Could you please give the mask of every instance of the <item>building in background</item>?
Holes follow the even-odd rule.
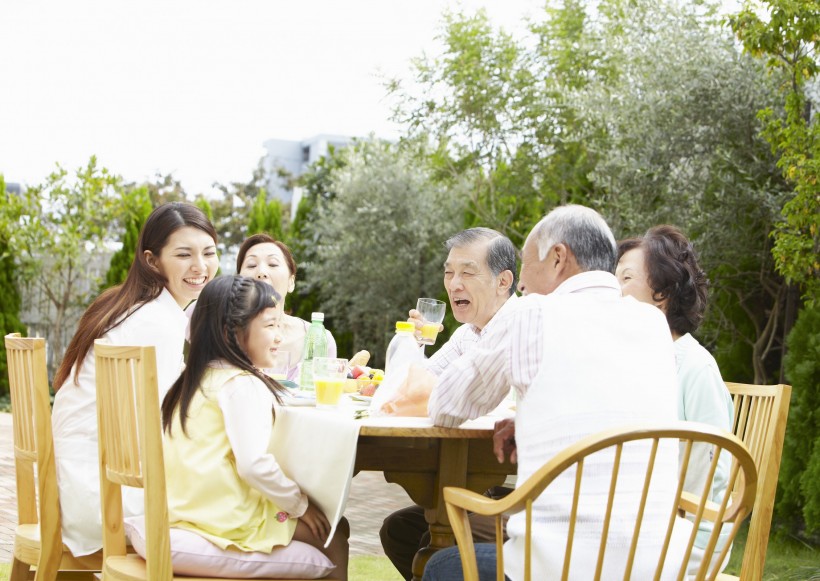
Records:
[[[263,145],[266,150],[266,154],[262,161],[267,177],[267,191],[270,196],[278,198],[285,204],[290,204],[291,216],[294,216],[302,194],[299,188],[292,185],[292,180],[305,173],[309,165],[320,159],[329,155],[330,148],[339,149],[348,146],[354,141],[354,137],[324,134],[320,134],[302,141],[272,139],[265,141]]]

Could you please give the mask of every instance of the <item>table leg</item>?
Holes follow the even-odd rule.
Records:
[[[440,449],[438,471],[439,480],[436,484],[434,502],[431,508],[425,510],[425,516],[430,528],[430,544],[420,550],[416,555],[413,562],[413,580],[421,581],[426,563],[436,551],[453,545],[455,541],[452,529],[450,525],[443,496],[443,487],[449,486],[465,487],[467,482],[468,442],[462,439],[442,439]]]

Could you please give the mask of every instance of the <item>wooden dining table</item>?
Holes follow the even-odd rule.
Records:
[[[298,483],[312,497],[319,497],[319,505],[334,524],[343,513],[349,489],[350,478],[360,471],[382,471],[387,481],[400,485],[415,503],[423,507],[430,532],[430,544],[418,552],[413,563],[414,579],[421,579],[426,563],[436,550],[454,545],[454,535],[450,526],[443,497],[443,487],[448,486],[463,487],[480,493],[505,481],[507,475],[515,474],[516,467],[508,462],[499,463],[493,454],[492,441],[494,423],[505,415],[493,414],[470,421],[457,428],[434,427],[430,418],[386,417],[355,419],[349,408],[332,411],[301,407],[278,409],[272,440],[273,453],[285,472]],[[323,466],[324,470],[316,470],[316,466]]]
[[[420,580],[427,562],[434,552],[454,544],[454,538],[445,507],[443,492],[444,486],[456,486],[479,492],[503,483],[509,474],[515,474],[516,467],[508,462],[498,463],[492,448],[493,424],[499,417],[485,416],[458,428],[443,428],[431,426],[383,425],[363,424],[360,429],[355,464],[355,472],[362,470],[382,471],[387,481],[400,485],[417,504],[423,507],[430,531],[430,544],[417,553],[413,563],[414,579]]]

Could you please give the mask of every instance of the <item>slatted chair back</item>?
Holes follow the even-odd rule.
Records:
[[[171,558],[163,458],[155,347],[114,346],[98,340],[95,344],[97,401],[101,487],[101,500],[103,507],[103,578],[124,579],[126,571],[148,581],[167,581],[173,578]],[[145,499],[146,553],[148,558],[144,561],[137,556],[127,554],[123,522],[122,485],[144,489]]]
[[[36,580],[53,581],[59,571],[85,571],[90,578],[92,571],[100,571],[101,554],[75,558],[62,543],[59,496],[55,464],[46,358],[46,343],[44,338],[22,338],[19,333],[5,335],[5,343],[12,409],[14,453],[18,515],[18,525],[15,531],[13,558],[10,577],[11,581],[21,581],[29,576],[32,567],[36,567]]]
[[[673,570],[679,580],[685,579],[699,524],[704,520],[715,523],[696,574],[696,579],[714,579],[742,522],[751,510],[757,487],[757,474],[753,458],[737,437],[708,425],[691,422],[676,422],[663,425],[634,425],[611,429],[584,438],[556,455],[504,499],[493,500],[463,489],[446,487],[444,493],[448,514],[460,551],[466,581],[478,581],[478,573],[467,511],[496,518],[497,579],[504,580],[504,569],[501,532],[502,515],[525,511],[524,562],[524,578],[528,580],[538,577],[532,566],[533,511],[535,500],[561,475],[568,474],[573,482],[568,530],[562,564],[562,579],[579,578],[573,569],[581,560],[595,564],[595,578],[631,578],[638,551],[643,554],[641,528],[649,517],[667,522],[663,544],[652,557],[651,563],[657,563],[654,579]],[[640,450],[645,459],[645,473],[642,478],[640,502],[629,507],[626,514],[635,514],[628,554],[622,554],[624,570],[614,571],[610,563],[606,564],[608,535],[614,513],[624,515],[618,502],[634,500],[634,495],[627,498],[618,493],[619,476],[624,479],[621,463],[636,462],[635,450]],[[584,468],[591,456],[605,450],[612,461],[590,464],[590,469],[607,471],[609,484],[602,520],[596,554],[578,555],[576,532],[577,518],[590,498],[585,490]],[[674,462],[681,461],[677,490],[668,491],[668,505],[661,514],[649,514],[658,508],[647,510],[652,479],[656,472],[659,454],[674,454]],[[716,446],[704,487],[699,496],[683,491],[683,483],[688,470],[692,447],[700,443]],[[728,486],[735,494],[726,494],[719,504],[708,500],[721,449],[733,456]],[[674,529],[681,524],[680,516],[686,514],[693,523],[681,562],[666,562],[671,550]],[[678,442],[684,445],[678,459]]]
[[[103,509],[103,581],[170,581],[174,579],[170,546],[170,536],[157,379],[155,347],[112,346],[101,341],[95,342],[98,423],[102,505]],[[121,486],[143,488],[145,503],[145,560],[133,553],[126,553]]]
[[[727,382],[726,386],[733,397],[734,407],[733,433],[746,445],[754,459],[758,472],[758,483],[757,496],[750,521],[740,574],[740,578],[755,581],[762,579],[770,530],[791,394],[791,386],[782,384],[776,385],[753,385]],[[728,575],[722,575],[726,579],[733,579]]]

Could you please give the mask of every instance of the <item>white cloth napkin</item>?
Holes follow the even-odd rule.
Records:
[[[276,460],[286,474],[295,481],[328,518],[331,528],[325,547],[329,545],[344,511],[353,474],[360,423],[353,420],[349,412],[343,408],[338,411],[301,407],[277,407],[270,448]]]

